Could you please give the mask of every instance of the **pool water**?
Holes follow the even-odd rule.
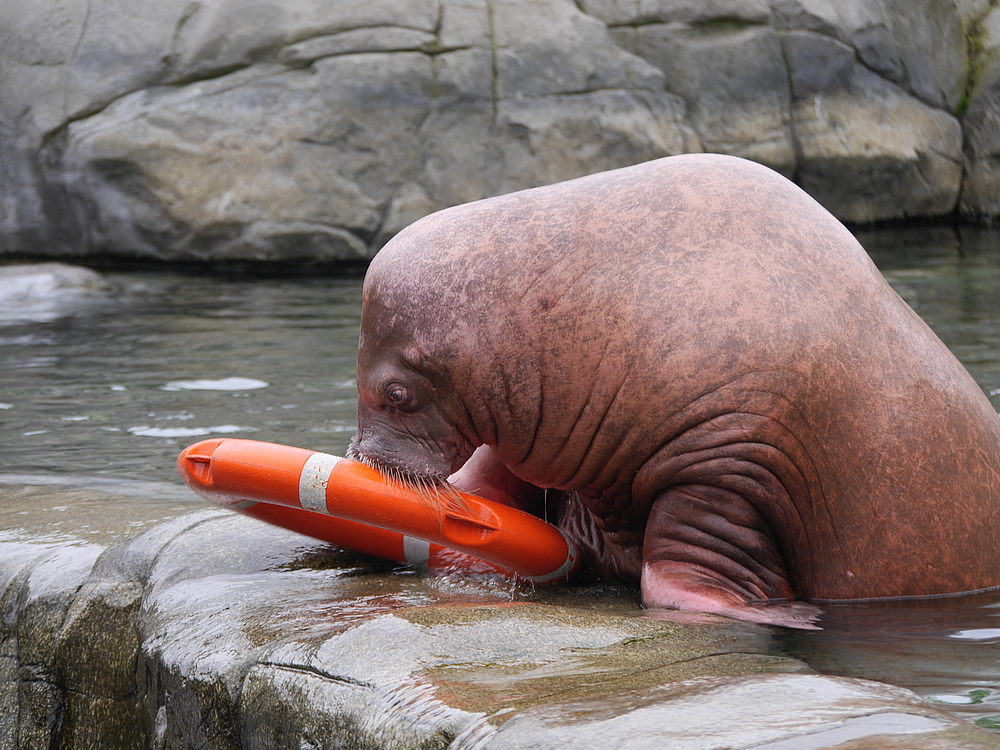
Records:
[[[342,455],[354,431],[356,403],[354,377],[360,309],[361,279],[241,279],[149,273],[109,273],[117,291],[112,300],[86,300],[69,314],[49,320],[19,320],[15,311],[6,311],[7,322],[0,324],[0,453],[5,473],[59,472],[175,482],[174,459],[181,448],[210,434],[286,443]]]

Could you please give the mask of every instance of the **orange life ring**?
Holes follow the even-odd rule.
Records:
[[[461,570],[506,572],[538,584],[565,582],[575,573],[579,562],[576,548],[557,527],[523,511],[456,490],[427,495],[388,479],[363,463],[319,452],[272,443],[239,439],[218,438],[201,441],[183,450],[176,461],[181,475],[191,488],[217,505],[344,547],[383,558],[440,571]]]

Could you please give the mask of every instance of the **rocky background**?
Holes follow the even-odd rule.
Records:
[[[997,0],[440,0],[168,0],[140,3],[130,0],[0,0],[0,256],[107,257],[173,260],[364,260],[402,227],[430,211],[461,202],[669,155],[702,150],[735,154],[762,162],[793,178],[841,219],[852,224],[929,216],[993,222],[1000,218],[1000,11]]]

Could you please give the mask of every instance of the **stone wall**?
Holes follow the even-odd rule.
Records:
[[[975,220],[1000,218],[1000,11],[996,0],[514,0],[368,0],[164,0],[141,7],[128,0],[0,1],[0,255],[105,256],[175,260],[332,260],[367,258],[399,229],[428,212],[462,202],[673,154],[707,149],[752,158],[789,175],[848,223],[960,214]]]

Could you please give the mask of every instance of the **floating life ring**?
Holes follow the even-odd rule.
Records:
[[[176,461],[182,478],[192,489],[215,504],[303,534],[364,553],[441,572],[460,570],[504,572],[538,584],[565,582],[575,573],[579,562],[577,550],[558,528],[531,514],[454,489],[421,491],[387,478],[366,464],[324,453],[272,443],[240,439],[217,438],[200,441],[183,450]]]

